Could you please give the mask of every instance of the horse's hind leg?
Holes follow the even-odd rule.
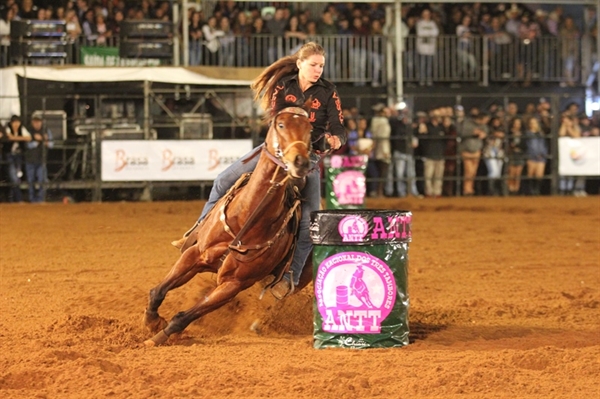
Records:
[[[185,284],[195,276],[200,271],[200,264],[198,263],[199,255],[198,247],[194,246],[184,252],[161,283],[150,290],[148,305],[145,312],[144,319],[144,323],[149,330],[155,333],[163,329],[167,324],[166,320],[158,314],[158,310],[165,298],[168,292]]]
[[[190,323],[204,315],[219,308],[232,299],[244,288],[240,282],[236,280],[233,280],[224,282],[219,285],[206,296],[203,301],[188,310],[177,313],[171,320],[166,328],[158,333],[152,338],[144,342],[145,345],[150,346],[160,345],[167,341],[170,335],[182,332]]]

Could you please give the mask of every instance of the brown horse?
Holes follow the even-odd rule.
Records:
[[[143,323],[156,335],[143,343],[148,346],[159,345],[167,341],[170,335],[182,332],[190,323],[204,315],[221,307],[241,292],[273,273],[277,281],[291,263],[295,235],[300,211],[298,185],[310,170],[309,153],[311,149],[311,125],[306,110],[289,106],[273,116],[256,168],[250,176],[243,176],[214,207],[188,239],[196,242],[187,248],[182,248],[182,254],[163,281],[150,291],[148,304]],[[169,291],[185,284],[197,274],[204,272],[216,272],[216,287],[192,308],[178,313],[168,322],[158,314],[158,310]],[[295,193],[290,201],[290,192]],[[304,286],[307,279],[303,278]]]

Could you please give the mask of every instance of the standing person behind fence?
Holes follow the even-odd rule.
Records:
[[[580,69],[577,63],[579,53],[580,39],[580,34],[579,30],[576,26],[572,17],[566,17],[562,26],[559,31],[559,40],[561,52],[561,57],[564,67],[564,80],[560,85],[574,87],[575,85],[575,75],[577,70]]]
[[[384,192],[385,180],[387,176],[391,161],[391,149],[390,142],[391,128],[389,120],[390,111],[382,102],[372,107],[376,114],[371,120],[371,131],[373,134],[375,145],[374,157],[377,168],[378,181],[376,184],[376,195],[383,198]]]
[[[577,116],[573,116],[566,112],[562,116],[561,122],[558,133],[558,137],[563,137],[580,138],[582,135],[582,133]],[[571,176],[561,176],[559,179],[559,193],[562,195],[570,195],[574,194],[575,177]]]
[[[392,196],[394,191],[393,183],[395,174],[397,194],[401,197],[406,197],[408,193],[407,187],[410,187],[410,193],[414,196],[419,196],[416,184],[416,178],[415,165],[413,155],[413,150],[417,145],[417,139],[413,137],[411,123],[409,122],[407,112],[392,108],[389,120],[391,131],[391,135],[390,139],[392,154],[392,163],[387,175],[385,192],[387,196]]]
[[[489,129],[487,125],[489,118],[487,114],[483,112],[479,112],[478,114],[465,120],[462,129],[458,132],[461,138],[459,149],[460,151],[463,164],[463,172],[464,176],[463,185],[463,196],[472,196],[475,194],[474,185],[474,181],[478,168],[481,156],[481,152],[483,145],[483,140],[487,137]]]
[[[448,106],[444,112],[442,123],[446,140],[444,155],[445,160],[444,165],[444,179],[442,193],[446,196],[455,196],[455,188],[457,184],[456,180],[457,152],[457,136],[458,128],[461,127],[464,120],[464,109],[461,105],[457,105],[454,109]]]
[[[524,136],[523,124],[521,118],[516,117],[509,121],[508,143],[509,159],[508,178],[507,183],[509,195],[518,195],[520,191],[522,173],[526,160],[526,144]]]
[[[297,244],[290,270],[279,283],[272,288],[272,293],[279,298],[286,296],[292,289],[291,284],[298,285],[301,272],[312,249],[312,243],[309,235],[310,213],[319,210],[321,201],[320,172],[318,165],[318,154],[328,149],[337,150],[346,142],[346,132],[344,127],[341,101],[334,85],[321,77],[325,61],[325,49],[312,41],[304,45],[296,54],[283,57],[265,69],[253,82],[251,86],[256,100],[260,100],[261,106],[268,116],[274,116],[283,109],[290,106],[301,106],[311,97],[312,101],[309,113],[313,129],[311,133],[313,151],[311,155],[312,172],[306,176],[306,185],[302,192],[302,217],[299,226]],[[238,160],[221,173],[214,182],[209,198],[196,225],[184,235],[182,239],[172,242],[173,246],[180,247],[221,197],[234,185],[243,174],[254,171],[260,157],[255,155],[260,146]]]
[[[504,191],[503,188],[502,174],[504,162],[505,150],[504,152],[505,142],[505,133],[502,119],[497,117],[493,117],[490,122],[490,133],[486,139],[483,151],[483,156],[487,171],[488,183],[487,191],[488,195],[493,196],[502,195]]]
[[[53,147],[53,139],[51,130],[44,127],[42,118],[38,116],[33,116],[31,123],[31,128],[30,133],[32,137],[31,141],[27,143],[27,150],[24,155],[25,167],[27,177],[29,193],[29,199],[31,203],[40,203],[45,202],[46,187],[47,181],[47,169],[46,165],[47,157],[47,149]]]
[[[440,109],[434,109],[430,111],[430,119],[429,123],[423,123],[419,124],[418,130],[420,146],[424,163],[425,197],[435,198],[440,197],[442,193],[443,180],[444,174],[444,154],[446,147],[445,131],[442,122],[441,112]]]
[[[416,44],[418,56],[419,74],[419,84],[422,86],[426,84],[430,87],[433,83],[433,68],[435,56],[437,49],[437,39],[440,32],[438,27],[431,17],[431,12],[428,8],[422,11],[421,17],[416,24],[417,42]]]
[[[529,195],[540,195],[541,191],[541,185],[544,174],[546,163],[548,156],[548,146],[539,122],[535,117],[528,120],[525,136],[527,161],[527,174],[529,181]]]
[[[27,129],[22,125],[20,117],[14,114],[10,120],[8,126],[6,127],[4,141],[2,149],[3,153],[3,157],[6,161],[7,173],[10,185],[9,201],[19,203],[23,201],[20,186],[23,173],[23,155],[26,150],[26,143],[31,140],[31,135]]]

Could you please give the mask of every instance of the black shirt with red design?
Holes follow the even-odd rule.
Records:
[[[294,74],[283,78],[278,83],[272,97],[271,107],[274,114],[287,107],[294,106],[302,107],[306,100],[313,98],[309,112],[309,119],[313,126],[312,137],[314,148],[321,151],[326,149],[324,142],[323,134],[328,133],[339,137],[342,145],[346,143],[346,131],[343,125],[343,116],[341,102],[340,98],[335,86],[330,82],[321,78],[304,92],[300,88],[298,80],[298,75]]]

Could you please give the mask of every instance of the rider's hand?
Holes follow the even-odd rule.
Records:
[[[325,137],[328,143],[331,148],[331,150],[336,150],[340,148],[341,146],[341,142],[338,136],[336,136],[329,134],[325,134]]]

